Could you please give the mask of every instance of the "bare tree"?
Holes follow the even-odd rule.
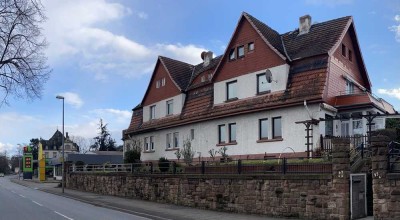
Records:
[[[47,59],[44,53],[47,44],[45,39],[41,32],[40,24],[44,22],[46,18],[43,12],[44,8],[39,0],[0,0],[0,93],[0,108],[3,103],[8,104],[8,97],[11,95],[17,98],[26,98],[30,100],[36,98],[40,98],[44,83],[48,80],[51,71],[46,63]]]
[[[87,138],[80,136],[70,136],[70,140],[77,144],[79,147],[79,152],[83,154],[86,154],[90,149],[90,147],[93,143],[94,142],[92,138]]]

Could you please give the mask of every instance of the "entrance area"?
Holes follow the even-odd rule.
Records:
[[[350,193],[351,201],[350,199],[351,207],[351,219],[357,219],[362,218],[367,216],[367,200],[366,195],[367,189],[366,178],[366,174],[351,174],[350,177]]]

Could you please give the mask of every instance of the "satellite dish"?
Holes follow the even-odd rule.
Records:
[[[272,74],[270,70],[268,68],[265,73],[266,80],[269,84],[270,83],[275,80],[272,79]]]

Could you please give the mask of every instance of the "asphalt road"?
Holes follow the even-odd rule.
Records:
[[[92,219],[97,220],[116,219],[121,220],[125,219],[134,220],[148,220],[146,218],[110,209],[103,208],[73,200],[26,187],[13,183],[9,179],[9,177],[0,177],[0,219],[9,220],[7,219],[18,220],[33,220],[37,219],[44,220],[50,219],[73,220],[88,220]]]

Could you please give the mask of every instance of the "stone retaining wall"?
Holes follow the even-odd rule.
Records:
[[[388,150],[387,144],[389,139],[382,137],[372,139],[374,140],[373,149],[372,166],[373,188],[373,193],[374,215],[375,219],[400,219],[400,174],[388,173],[387,168],[388,164],[388,160],[387,156]]]
[[[66,184],[68,188],[97,193],[132,198],[136,198],[164,203],[168,203],[199,208],[232,212],[259,214],[280,217],[294,217],[306,219],[349,219],[349,176],[350,172],[348,148],[348,142],[338,140],[335,145],[333,156],[333,173],[328,175],[305,174],[299,175],[290,174],[284,175],[277,174],[253,176],[243,175],[148,175],[112,174],[97,173],[89,174],[76,173],[68,174]]]

